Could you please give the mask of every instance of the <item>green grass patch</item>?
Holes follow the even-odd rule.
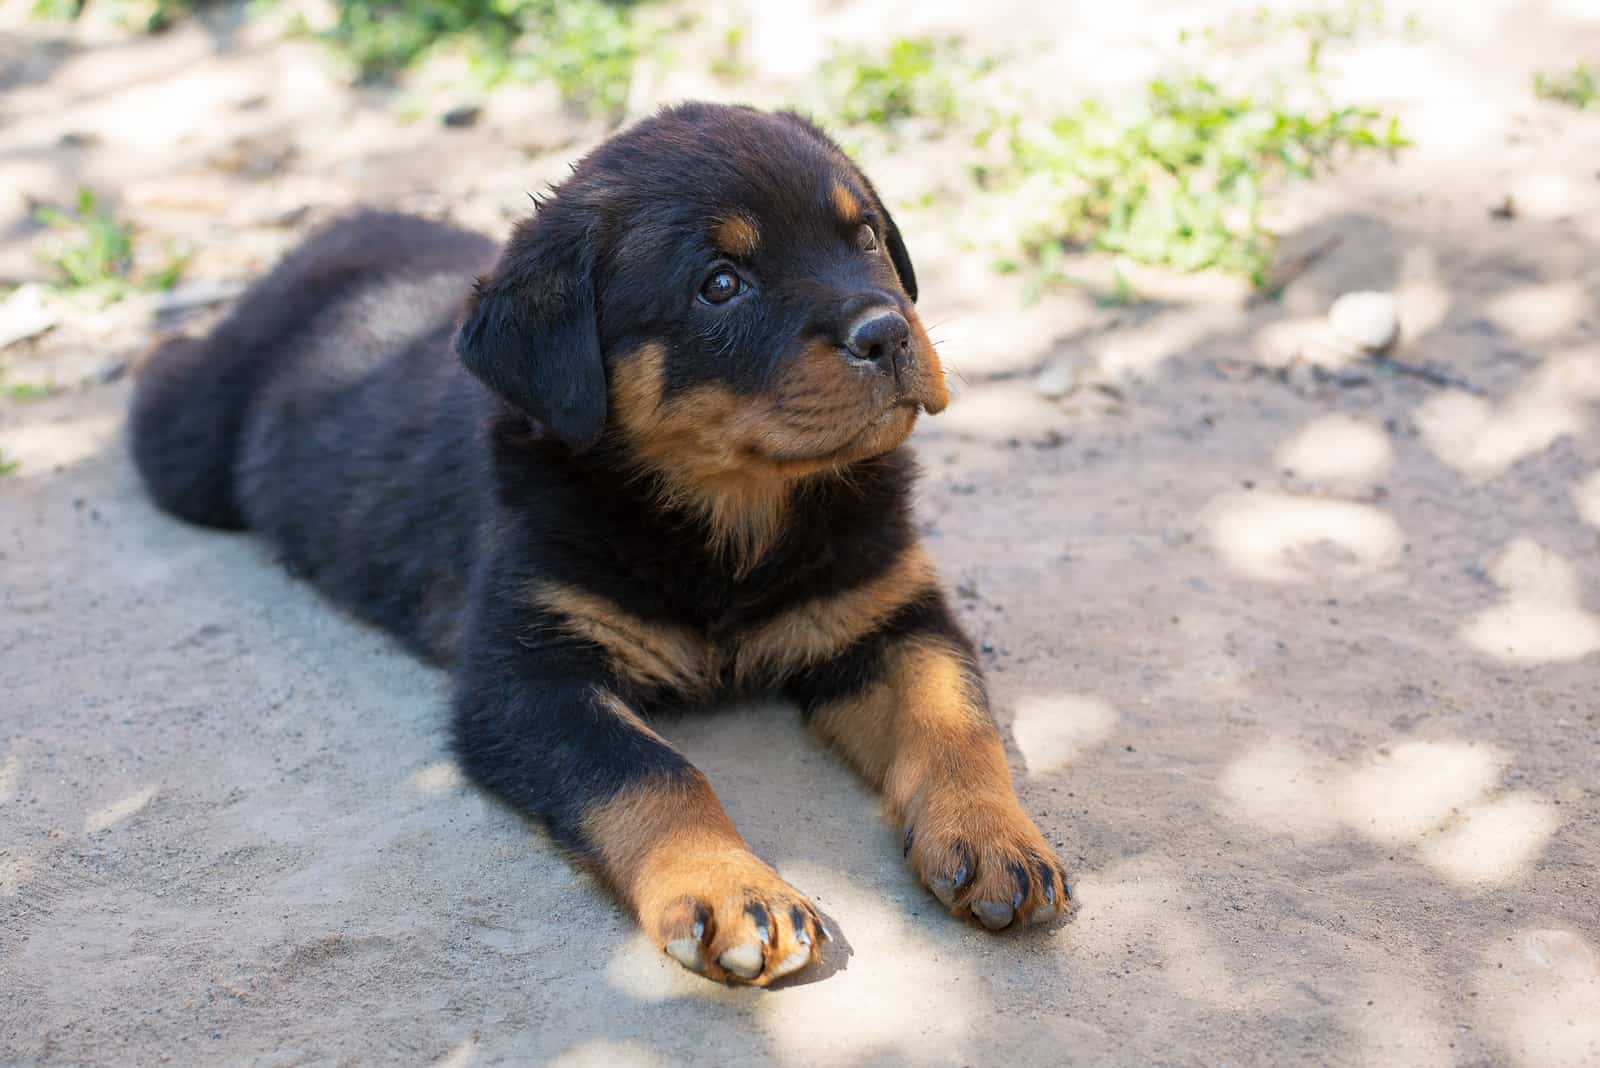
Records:
[[[719,49],[710,59],[708,67],[712,74],[724,81],[737,81],[747,77],[752,71],[744,56],[744,42],[745,32],[742,27],[736,26],[726,30],[722,36]]]
[[[0,385],[0,392],[14,400],[25,402],[42,399],[50,396],[53,391],[50,387],[36,383],[5,383]]]
[[[1283,179],[1308,178],[1340,151],[1399,147],[1406,144],[1395,121],[1368,109],[1353,107],[1292,108],[1275,98],[1230,93],[1200,76],[1150,82],[1141,98],[1111,106],[1094,98],[1043,124],[1026,123],[1020,115],[1004,116],[978,138],[989,159],[976,173],[981,185],[1022,198],[1025,206],[1020,248],[1049,281],[1058,274],[1065,251],[1076,246],[1120,254],[1134,261],[1192,271],[1214,268],[1247,276],[1264,286],[1276,239],[1262,222],[1265,195]]]
[[[162,32],[190,13],[195,5],[195,0],[98,0],[95,8],[104,10],[114,24],[124,28],[152,34]],[[89,6],[86,0],[35,0],[31,15],[36,19],[51,21],[73,21],[83,16]]]
[[[3,452],[0,452],[0,477],[6,476],[12,474],[19,468],[19,461],[7,461],[4,456]]]
[[[39,207],[34,216],[53,232],[53,238],[40,257],[56,274],[56,285],[61,290],[94,296],[107,301],[115,301],[138,289],[170,289],[179,279],[185,262],[181,256],[169,254],[163,264],[153,270],[137,269],[132,227],[101,206],[91,188],[79,188],[73,210]]]
[[[965,85],[989,69],[990,60],[969,55],[955,38],[910,37],[895,39],[880,53],[844,49],[824,63],[820,74],[827,118],[844,125],[866,124],[886,127],[908,119],[927,120],[937,127],[948,126],[962,111]]]
[[[508,80],[553,82],[566,102],[594,114],[617,117],[625,104],[635,63],[651,44],[634,22],[631,10],[639,0],[332,0],[332,25],[319,33],[352,68],[359,80],[371,82],[393,78],[437,49],[461,49],[486,87]],[[114,24],[153,33],[166,29],[206,0],[97,0],[93,9],[109,11]],[[61,21],[78,19],[91,9],[87,0],[34,0],[33,17]],[[256,14],[273,9],[275,0],[257,0]],[[304,28],[304,17],[296,16],[291,24]]]
[[[1600,68],[1581,63],[1569,70],[1558,72],[1539,72],[1534,75],[1534,93],[1541,98],[1555,101],[1583,110],[1600,110]]]
[[[390,79],[437,49],[461,49],[487,87],[506,81],[552,81],[568,103],[595,114],[618,118],[626,102],[635,64],[650,44],[632,17],[634,4],[623,0],[337,0],[335,24],[321,35],[349,60],[362,80]]]
[[[1197,41],[1230,50],[1248,50],[1287,40],[1298,42],[1303,52],[1306,72],[1320,72],[1322,52],[1332,42],[1350,41],[1388,29],[1389,21],[1383,0],[1346,0],[1340,4],[1328,4],[1286,9],[1284,5],[1269,6],[1265,4],[1231,15],[1218,24],[1181,32],[1180,42]],[[1417,16],[1411,15],[1405,21],[1405,31],[1413,36],[1418,32]]]

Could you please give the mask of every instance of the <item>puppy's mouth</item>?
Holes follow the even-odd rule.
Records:
[[[884,406],[841,441],[837,434],[829,432],[826,437],[833,439],[829,444],[799,449],[791,447],[772,447],[770,442],[756,443],[750,450],[751,457],[767,463],[786,466],[795,465],[824,468],[866,459],[889,452],[903,442],[910,434],[918,415],[926,409],[924,403],[917,399],[901,397]],[[793,437],[812,437],[816,428],[794,428],[800,432]]]
[[[917,326],[918,343],[890,366],[850,358],[846,351],[820,339],[810,344],[774,392],[758,431],[745,438],[745,454],[750,461],[778,466],[783,474],[836,467],[887,453],[907,439],[920,412],[938,413],[948,401],[938,357]]]

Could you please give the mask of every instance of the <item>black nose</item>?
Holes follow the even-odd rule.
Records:
[[[845,348],[858,359],[877,363],[891,370],[896,361],[909,348],[909,327],[905,318],[893,310],[860,317],[852,326],[845,340]]]

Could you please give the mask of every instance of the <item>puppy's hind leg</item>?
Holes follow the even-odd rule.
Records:
[[[464,292],[466,280],[491,259],[494,245],[482,236],[424,219],[370,211],[339,219],[313,236],[242,294],[228,314],[204,339],[177,339],[160,346],[137,372],[129,437],[135,462],[153,498],[165,510],[196,523],[227,528],[245,528],[248,506],[235,482],[247,419],[264,382],[293,370],[294,360],[319,330],[320,314],[385,279],[458,274]]]
[[[196,524],[240,530],[247,525],[235,496],[233,470],[253,378],[238,362],[215,354],[213,341],[182,337],[163,341],[139,367],[129,427],[130,444],[135,464],[151,496],[162,509]]]

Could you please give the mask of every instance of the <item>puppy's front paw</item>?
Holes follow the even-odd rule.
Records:
[[[1049,922],[1071,910],[1071,895],[1063,870],[1040,832],[1012,798],[973,798],[952,786],[923,806],[905,828],[905,852],[917,876],[954,916],[970,916],[991,930]]]
[[[690,970],[716,980],[762,986],[810,965],[819,958],[820,943],[831,936],[810,902],[751,853],[710,857],[699,863],[678,863],[653,876],[640,907],[640,922],[666,954]]]

